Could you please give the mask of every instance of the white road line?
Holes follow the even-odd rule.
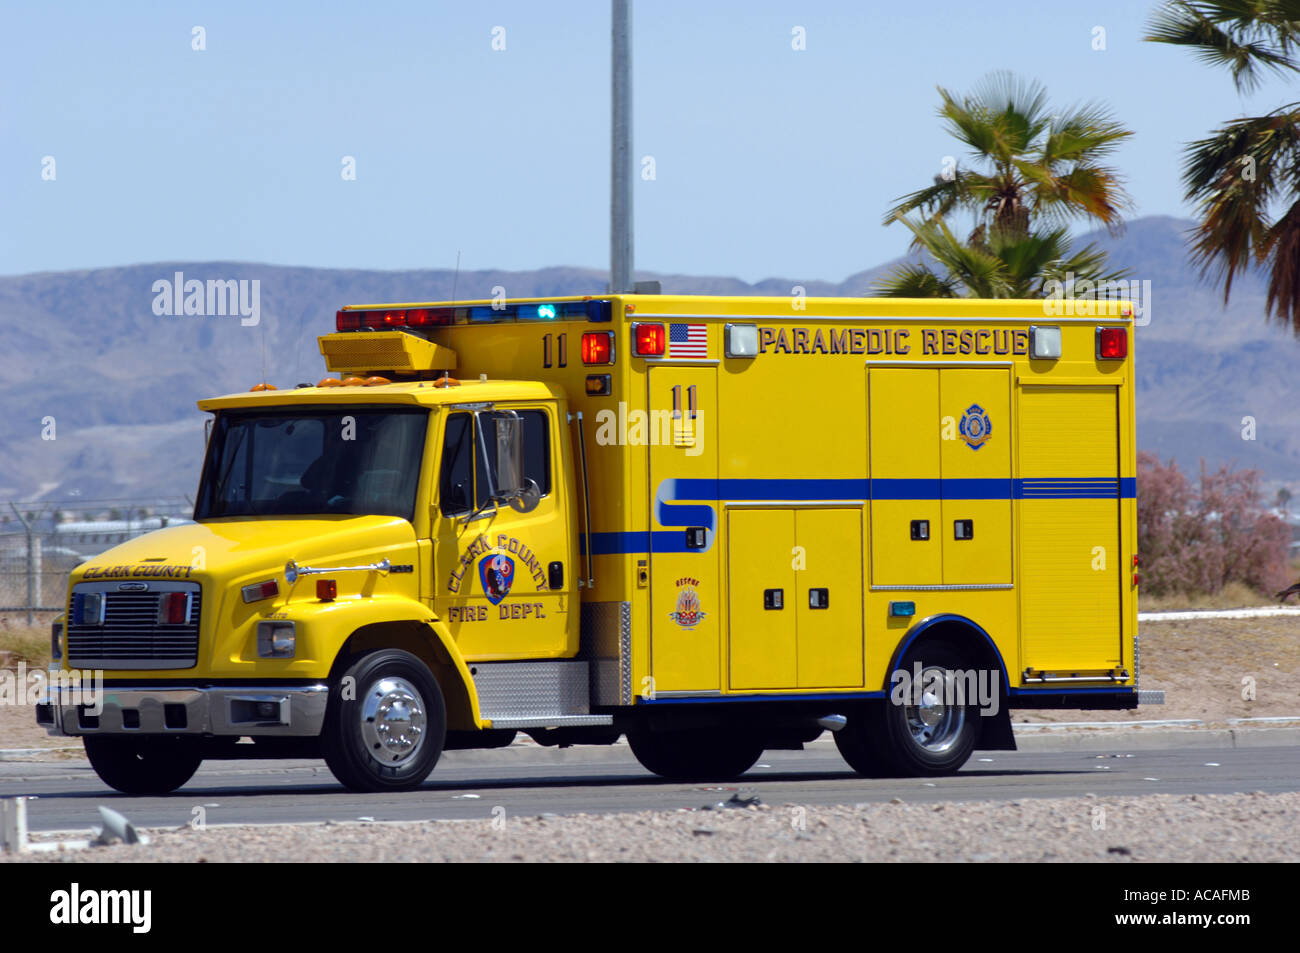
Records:
[[[1200,726],[1206,723],[1201,719],[1172,719],[1170,720],[1145,720],[1123,721],[1093,722],[1052,722],[1030,723],[1015,723],[1013,727],[1015,731],[1066,728],[1114,728],[1140,726]]]
[[[1138,612],[1138,622],[1186,621],[1202,619],[1241,619],[1288,616],[1300,616],[1300,606],[1270,606],[1266,607],[1243,608],[1219,610],[1201,610],[1146,612]]]

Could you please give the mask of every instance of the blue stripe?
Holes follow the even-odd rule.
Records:
[[[944,480],[923,478],[775,479],[673,479],[661,481],[657,489],[654,510],[659,525],[666,527],[704,526],[708,531],[706,550],[687,550],[684,531],[672,529],[655,531],[597,532],[592,534],[592,555],[614,555],[699,552],[711,549],[717,526],[714,504],[732,501],[783,500],[787,501],[952,500],[993,500],[1132,499],[1136,497],[1136,478],[1094,478],[957,478]],[[585,538],[580,537],[580,551],[586,553]]]
[[[787,702],[810,701],[814,702],[877,699],[888,698],[888,693],[884,691],[866,692],[847,691],[842,693],[792,694],[769,694],[723,695],[684,697],[672,697],[648,699],[638,696],[635,702],[640,705],[691,704],[710,704],[732,702],[756,702],[783,701]],[[1109,688],[1039,689],[1010,688],[1010,696],[1044,695],[1094,695],[1103,694],[1121,696],[1135,695],[1136,691],[1129,688],[1114,689]]]
[[[879,500],[933,500],[941,498],[942,481],[938,479],[884,479],[878,478],[870,481],[869,498]]]
[[[784,694],[758,694],[659,698],[647,699],[638,695],[636,704],[709,704],[723,702],[807,701],[833,701],[879,699],[887,697],[886,692],[859,692],[804,694],[800,695]]]
[[[872,698],[889,698],[889,692],[850,692],[834,693],[820,692],[816,694],[724,694],[720,696],[699,696],[684,698],[647,698],[637,697],[636,705],[715,705],[720,702],[838,702]],[[1055,696],[1096,696],[1100,694],[1112,694],[1116,696],[1135,696],[1136,690],[1129,688],[1073,688],[1069,689],[1053,688],[1042,689],[1030,688],[1012,688],[1011,696],[1035,696],[1039,694],[1051,694]]]
[[[1009,499],[1136,498],[1136,478],[961,478],[787,479],[680,479],[662,482],[660,488],[669,490],[660,503],[682,500],[714,502],[772,500],[808,501],[843,500],[926,500],[947,499],[992,500]],[[702,525],[702,519],[692,522],[676,521],[660,525]]]
[[[669,553],[703,552],[699,550],[687,548],[685,530],[657,530],[652,533],[643,531],[621,532],[596,532],[591,534],[593,555],[638,555],[650,552]],[[579,550],[582,555],[586,553],[585,536],[579,535]],[[712,541],[712,532],[709,536],[710,546]]]

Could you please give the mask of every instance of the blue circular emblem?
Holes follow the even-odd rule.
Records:
[[[989,416],[978,404],[973,404],[966,410],[959,423],[958,430],[967,445],[974,450],[980,449],[990,437],[992,428]]]

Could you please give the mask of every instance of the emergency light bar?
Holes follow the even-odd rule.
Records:
[[[581,301],[504,304],[499,307],[480,305],[454,307],[381,308],[346,308],[336,313],[336,329],[340,332],[368,330],[421,329],[459,325],[511,322],[540,322],[582,320],[593,322],[607,322],[611,320],[611,301],[590,299]]]

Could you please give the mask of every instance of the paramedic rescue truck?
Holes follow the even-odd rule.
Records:
[[[175,790],[208,758],[322,756],[342,785],[362,791],[418,787],[445,749],[506,746],[521,730],[542,744],[612,744],[622,735],[649,771],[676,779],[732,778],[751,768],[765,748],[799,748],[829,727],[846,761],[862,775],[952,773],[977,749],[1013,749],[1010,708],[1130,709],[1138,704],[1134,396],[1131,310],[1123,304],[1100,316],[1055,316],[1046,301],[743,298],[616,295],[589,298],[349,306],[337,313],[337,332],[318,338],[330,376],[313,386],[269,387],[199,402],[214,415],[192,524],[167,528],[124,543],[72,572],[67,615],[54,627],[55,654],[65,670],[104,670],[102,708],[55,689],[37,713],[52,733],[82,737],[91,763],[107,784],[132,794]]]

